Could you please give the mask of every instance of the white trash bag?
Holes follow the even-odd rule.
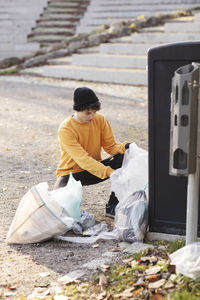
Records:
[[[184,275],[193,279],[194,280],[200,279],[200,242],[195,242],[197,243],[192,243],[187,245],[173,253],[169,255],[171,262],[169,263],[176,266],[176,272]]]
[[[139,147],[134,143],[131,143],[129,147],[126,151],[124,155],[123,164],[122,162],[122,167],[114,171],[111,175],[111,190],[114,191],[116,196],[120,202],[124,201],[137,191],[143,190],[148,182],[148,152],[145,150]]]
[[[148,203],[146,194],[145,190],[147,186],[148,180],[148,152],[145,150],[139,147],[133,142],[125,153],[123,162],[122,167],[114,171],[111,176],[111,189],[115,194],[119,201],[118,205],[116,206],[115,213],[115,228],[118,230],[119,238],[124,241],[131,242],[139,241],[142,242],[146,233],[147,228],[148,224]]]
[[[127,199],[128,200],[118,204],[115,210],[115,227],[118,231],[119,237],[120,240],[131,243],[136,242],[143,242],[144,237],[146,233],[148,222],[148,210],[146,194],[144,190],[136,192]]]
[[[76,218],[78,219],[80,215],[80,206],[82,199],[82,186],[80,182],[75,180],[71,174],[67,186],[51,192],[48,191],[48,184],[45,182],[39,183],[38,185],[34,186],[24,195],[19,204],[12,222],[8,232],[6,240],[8,244],[19,244],[34,243],[46,240],[53,237],[64,233],[71,229]],[[77,210],[72,213],[73,206]]]

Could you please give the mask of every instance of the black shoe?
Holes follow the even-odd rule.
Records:
[[[114,218],[115,216],[115,212],[116,204],[109,204],[111,205],[107,204],[106,205],[106,216],[111,217],[109,218]]]

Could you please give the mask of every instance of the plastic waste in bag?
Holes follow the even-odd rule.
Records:
[[[49,192],[50,196],[54,198],[68,215],[73,218],[79,220],[80,220],[80,207],[82,199],[82,186],[80,181],[76,181],[73,176],[71,172],[69,178],[67,185],[58,189]]]
[[[122,167],[114,171],[111,176],[111,189],[115,194],[119,201],[119,202],[115,210],[115,226],[118,231],[120,239],[128,242],[143,241],[147,229],[148,221],[148,207],[147,198],[145,190],[147,186],[148,180],[148,152],[139,147],[135,143],[131,143],[128,149],[125,153],[122,165]]]
[[[132,243],[137,241],[138,242],[142,242],[144,238],[147,229],[148,219],[148,213],[147,200],[145,191],[137,191],[132,195],[125,201],[119,203],[115,210],[115,226],[118,231],[120,239],[124,241]]]
[[[115,194],[119,201],[123,201],[129,198],[132,194],[136,192],[144,189],[148,182],[148,152],[145,150],[139,147],[134,143],[131,143],[128,150],[125,151],[122,167],[114,171],[111,175],[111,189]]]
[[[106,232],[108,231],[107,224],[105,222],[101,222],[101,223],[95,225],[89,228],[83,232],[83,235],[86,236],[95,236],[101,233],[102,232]]]
[[[69,214],[70,210],[66,210],[65,202],[75,201],[76,205],[75,206],[77,210],[80,205],[82,197],[82,187],[78,181],[76,187],[79,191],[75,193],[76,197],[71,197],[72,193],[67,189],[62,189],[62,194],[53,195],[48,190],[48,185],[45,181],[37,185],[32,187],[22,198],[19,204],[7,235],[6,241],[10,244],[35,243],[46,240],[57,235],[63,234],[72,228],[75,219]],[[71,185],[70,181],[75,180],[71,175],[68,184]],[[61,206],[57,195],[61,195]],[[79,209],[79,214],[76,211],[75,217],[81,213]],[[75,184],[73,181],[73,187],[75,191]],[[69,207],[73,207],[72,203]]]
[[[93,227],[95,224],[95,218],[94,214],[90,213],[86,212],[88,211],[83,211],[81,214],[81,216],[80,221],[75,221],[73,225],[72,230],[77,234],[83,234],[83,232],[89,228]]]
[[[67,236],[56,236],[55,238],[59,240],[65,241],[78,243],[82,243],[91,244],[96,242],[97,240],[102,239],[109,240],[114,239],[118,240],[119,238],[118,232],[117,229],[115,229],[109,232],[106,230],[105,229],[104,225],[102,226],[101,224],[102,230],[98,235],[86,236],[77,237]]]
[[[176,266],[176,273],[180,273],[193,279],[194,280],[200,279],[200,242],[195,242],[197,243],[191,243],[171,254],[170,253],[171,264]]]

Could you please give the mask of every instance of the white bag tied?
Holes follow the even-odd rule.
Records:
[[[170,253],[171,264],[176,266],[176,273],[180,273],[193,279],[194,280],[200,279],[200,242],[195,242],[197,243],[191,243],[171,254]]]
[[[148,181],[148,152],[140,148],[133,142],[125,153],[123,162],[122,167],[113,172],[111,176],[111,189],[115,194],[119,201],[119,202],[115,210],[115,228],[118,230],[119,238],[124,241],[131,242],[139,241],[143,241],[147,229],[148,221],[148,212],[147,197],[145,191]]]
[[[48,184],[44,182],[32,187],[22,198],[19,204],[7,235],[6,241],[10,244],[36,243],[64,233],[71,229],[74,222],[75,221],[74,216],[80,216],[80,205],[82,198],[82,188],[81,183],[76,181],[71,174],[68,182],[71,187],[73,186],[73,190],[66,187],[62,189],[62,193],[56,195],[53,193],[48,191]],[[76,207],[76,211],[72,217],[70,214],[70,207]]]
[[[131,143],[129,147],[126,151],[124,155],[123,164],[122,162],[122,167],[114,171],[111,175],[111,190],[114,192],[120,203],[125,200],[130,196],[137,191],[144,190],[144,189],[148,182],[148,152],[145,150],[139,147],[134,143]]]

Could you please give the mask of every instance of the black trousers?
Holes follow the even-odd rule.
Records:
[[[108,179],[109,177],[102,179],[92,174],[87,171],[81,171],[83,172],[73,173],[73,177],[78,181],[80,180],[81,184],[84,186],[96,184],[104,181]],[[114,156],[112,156],[100,162],[106,166],[110,166],[113,169],[115,170],[121,167],[124,155],[125,154],[118,154]],[[66,186],[69,179],[69,175],[66,175],[59,177],[56,182],[54,187],[55,189]],[[116,204],[119,202],[118,201],[114,193],[115,192],[112,192],[109,200],[108,205],[111,204]]]

